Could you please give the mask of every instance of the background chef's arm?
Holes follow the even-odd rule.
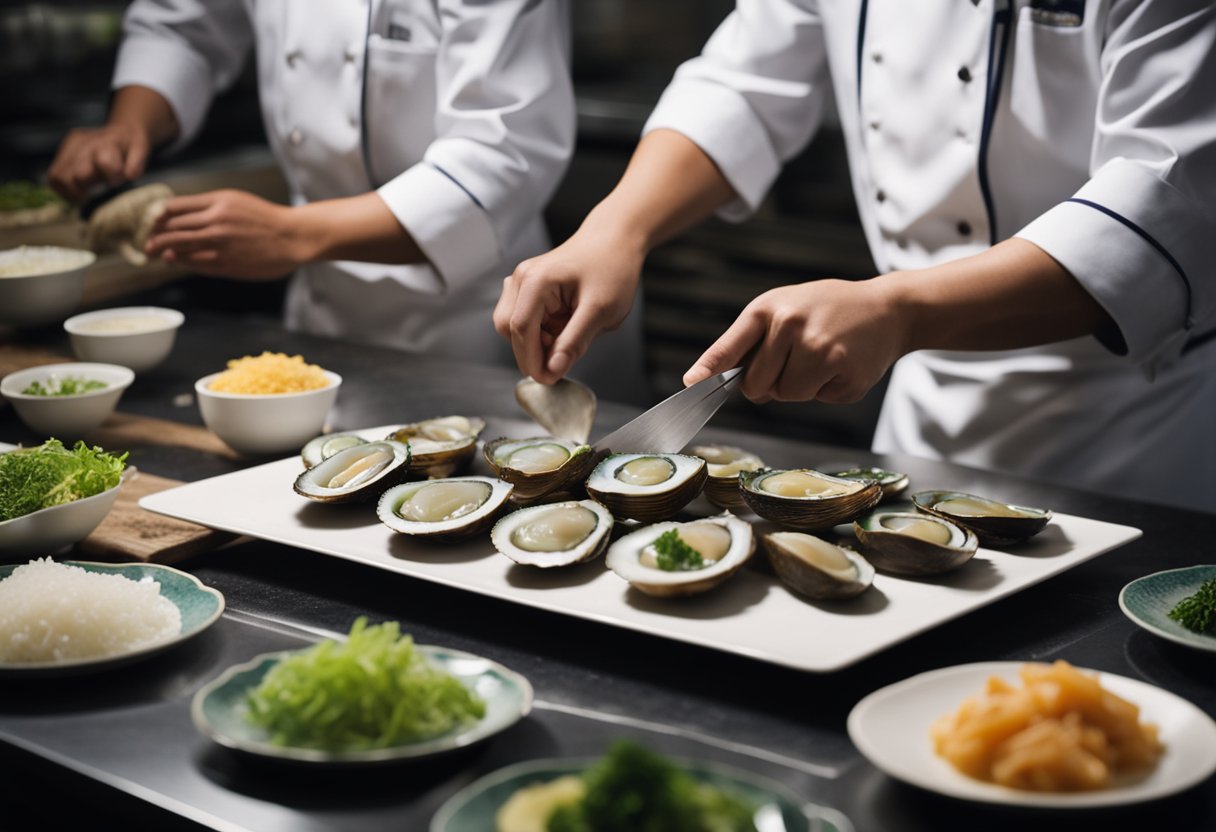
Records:
[[[1216,85],[1216,7],[1208,0],[1150,0],[1112,4],[1101,62],[1103,77],[1098,102],[1090,180],[1074,195],[1029,224],[1017,236],[1036,245],[1069,270],[1079,283],[1107,310],[1115,325],[1103,340],[1109,348],[1143,365],[1148,373],[1177,359],[1192,339],[1216,325],[1216,284],[1211,280],[1213,240],[1216,236]]]
[[[538,216],[556,188],[572,153],[575,125],[573,90],[569,76],[568,9],[564,0],[499,0],[489,3],[472,0],[440,0],[439,14],[443,26],[437,63],[436,138],[427,149],[423,160],[378,189],[378,196],[437,271],[447,292],[458,290],[502,263],[507,246]]]

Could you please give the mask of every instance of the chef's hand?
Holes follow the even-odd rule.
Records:
[[[599,334],[616,329],[628,315],[636,291],[645,254],[644,247],[609,235],[578,233],[551,252],[521,263],[504,281],[502,293],[492,317],[496,331],[511,343],[521,372],[544,384],[552,384],[564,376]]]
[[[204,274],[255,280],[265,280],[283,277],[308,258],[307,246],[293,221],[292,208],[267,201],[244,191],[224,189],[195,195],[175,197],[168,200],[145,247],[148,256],[184,266]]]
[[[903,354],[908,336],[906,325],[889,299],[882,280],[851,281],[819,280],[771,290],[754,299],[725,333],[697,361],[683,377],[687,386],[741,364],[751,351],[740,390],[753,402],[818,400],[833,403],[857,402],[883,375],[889,366]]]
[[[177,119],[166,99],[148,87],[131,86],[117,90],[107,124],[99,128],[80,128],[70,131],[61,144],[48,171],[48,180],[51,187],[66,199],[75,202],[82,201],[93,187],[104,183],[113,186],[135,179],[144,172],[150,154],[153,148],[174,138],[178,132]]]

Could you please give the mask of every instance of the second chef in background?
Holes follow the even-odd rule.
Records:
[[[478,2],[373,0],[369,3],[136,0],[127,12],[114,82],[117,91],[107,126],[70,133],[51,168],[52,185],[77,200],[100,181],[115,183],[138,177],[156,146],[181,147],[198,134],[213,97],[233,82],[251,51],[255,53],[263,117],[270,144],[289,185],[292,207],[278,206],[245,192],[228,190],[171,199],[148,244],[147,253],[210,275],[269,280],[296,271],[287,296],[286,323],[295,329],[448,357],[509,362],[508,348],[495,338],[489,320],[503,274],[549,245],[541,214],[567,166],[575,138],[574,100],[569,73],[569,10],[564,0]],[[617,367],[640,362],[639,333],[628,325],[616,344],[604,345]]]

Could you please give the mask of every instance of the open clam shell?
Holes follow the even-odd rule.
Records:
[[[366,444],[366,440],[356,434],[346,433],[327,434],[314,438],[304,445],[301,451],[302,460],[306,468],[311,468],[339,452],[356,445]]]
[[[1051,519],[1052,513],[1045,509],[1008,504],[962,492],[932,490],[913,493],[911,500],[917,510],[946,519],[973,532],[983,545],[1005,545],[1022,542],[1040,532]]]
[[[529,377],[516,382],[515,393],[517,402],[541,427],[552,435],[581,443],[587,443],[593,425],[597,404],[595,393],[584,385],[572,379],[563,378],[551,385],[544,385]]]
[[[477,440],[485,425],[484,419],[456,415],[434,418],[403,426],[389,434],[388,438],[409,445],[411,449],[413,474],[428,477],[447,477],[466,468],[475,453]]]
[[[869,510],[882,496],[881,486],[874,480],[853,480],[836,477],[811,469],[763,469],[739,474],[739,490],[747,505],[758,515],[788,528],[803,531],[821,531],[854,519]]]
[[[467,476],[410,482],[396,486],[383,494],[377,506],[377,515],[382,522],[396,532],[417,537],[440,541],[459,540],[479,534],[492,526],[512,493],[511,484],[491,477]]]
[[[295,491],[302,496],[318,502],[336,503],[362,501],[376,498],[387,489],[404,479],[410,473],[410,451],[407,445],[389,440],[358,444],[337,452],[299,475],[293,485]]]
[[[738,510],[743,509],[746,505],[739,491],[738,482],[740,472],[758,470],[764,467],[763,461],[756,455],[737,447],[717,444],[693,445],[683,452],[706,460],[708,476],[703,489],[706,499],[713,505],[720,508]]]
[[[672,518],[701,492],[707,476],[707,466],[702,458],[679,454],[632,454],[611,454],[598,464],[586,480],[587,493],[606,506],[617,519],[632,519],[642,523],[651,523]]]
[[[624,536],[610,546],[606,558],[606,565],[640,592],[657,597],[678,597],[698,594],[717,586],[739,570],[753,554],[755,542],[750,524],[726,512],[722,515],[686,523],[666,522],[650,525]],[[680,541],[694,550],[703,558],[703,564],[697,568],[669,570],[659,567],[655,543],[662,535],[674,530]]]
[[[594,559],[606,549],[614,523],[611,513],[602,505],[592,500],[551,503],[523,508],[506,515],[496,522],[491,533],[491,541],[498,551],[517,563],[545,568],[568,565]]]
[[[560,492],[581,490],[582,483],[598,457],[591,446],[568,440],[549,437],[537,437],[523,440],[502,438],[486,444],[482,455],[498,477],[514,485],[513,500],[519,504],[527,505],[547,495]]]
[[[769,561],[781,582],[803,596],[816,600],[851,598],[865,591],[873,582],[875,568],[863,557],[851,549],[833,544],[818,537],[800,532],[775,532],[761,536]]]
[[[860,550],[877,569],[891,574],[913,576],[943,573],[957,569],[970,560],[977,550],[979,542],[973,533],[943,518],[917,512],[891,512],[877,511],[854,522],[854,531]]]
[[[890,501],[907,490],[910,480],[907,474],[871,467],[862,467],[827,472],[834,476],[846,479],[865,480],[874,480],[878,482],[882,490],[881,501]]]

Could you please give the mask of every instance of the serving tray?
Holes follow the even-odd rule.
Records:
[[[1029,543],[1007,552],[982,548],[961,570],[932,579],[911,580],[880,574],[866,594],[847,602],[809,602],[791,593],[762,565],[763,555],[723,585],[703,595],[684,599],[662,599],[641,595],[605,567],[602,559],[572,567],[544,570],[516,565],[493,549],[487,534],[461,544],[427,544],[393,532],[377,520],[374,504],[337,506],[311,503],[293,492],[291,485],[303,467],[299,457],[292,457],[143,497],[141,507],[206,526],[310,550],[429,581],[533,607],[715,649],[809,672],[837,671],[922,632],[1033,585],[1139,537],[1139,529],[1058,513],[1048,527]],[[384,437],[392,427],[364,430],[367,437]],[[745,514],[759,533],[766,530],[762,520]],[[528,435],[515,425],[503,434]]]

